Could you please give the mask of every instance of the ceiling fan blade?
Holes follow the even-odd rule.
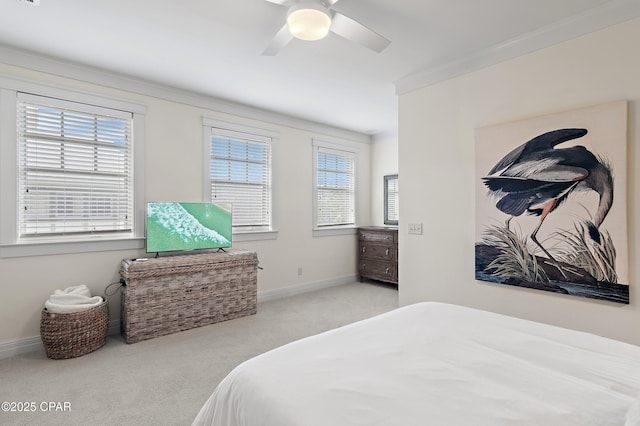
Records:
[[[333,17],[330,30],[335,33],[347,39],[358,43],[366,47],[379,53],[387,47],[392,42],[349,17],[336,12]]]
[[[327,7],[329,7],[333,5],[339,1],[340,0],[323,0]],[[271,0],[267,0],[269,1]]]
[[[289,3],[291,1],[289,0],[264,0],[266,1],[277,4],[281,5],[285,5]]]
[[[270,42],[265,49],[262,54],[264,56],[274,56],[292,40],[293,36],[289,30],[286,22],[285,25],[278,31],[274,37]]]

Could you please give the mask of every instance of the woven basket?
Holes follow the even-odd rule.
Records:
[[[106,342],[108,331],[108,325],[109,315],[108,302],[106,298],[100,305],[80,312],[72,313],[51,313],[45,308],[42,312],[40,327],[41,336],[47,357],[53,359],[65,359],[78,357],[96,350],[103,346]]]

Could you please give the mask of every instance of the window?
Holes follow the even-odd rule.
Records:
[[[314,140],[314,159],[315,225],[316,229],[325,229],[334,227],[355,227],[355,166],[357,153],[346,147],[332,145]]]
[[[272,143],[277,135],[270,131],[205,119],[205,125],[208,149],[208,193],[204,197],[214,203],[230,204],[232,208],[232,218],[234,233],[242,233],[271,231],[273,227],[271,189],[271,157]]]
[[[391,225],[398,225],[399,210],[398,189],[398,174],[393,175],[388,175],[384,176],[384,224]]]
[[[144,129],[145,107],[137,104],[42,85],[32,82],[0,77],[0,192],[2,199],[0,206],[0,257],[12,257],[144,248]]]
[[[20,240],[56,236],[79,236],[107,234],[131,234],[134,226],[132,139],[132,114],[119,111],[38,96],[19,94],[17,117],[19,211],[18,216],[18,236]]]

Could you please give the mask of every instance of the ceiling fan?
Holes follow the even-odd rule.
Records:
[[[385,49],[392,42],[353,19],[329,9],[340,0],[265,0],[270,2],[288,7],[287,21],[270,42],[261,55],[274,56],[294,38],[305,40],[318,40],[324,37],[330,31],[346,39],[353,41],[378,53]]]

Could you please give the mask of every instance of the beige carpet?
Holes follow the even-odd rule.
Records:
[[[259,303],[258,314],[128,345],[120,336],[110,336],[106,345],[93,353],[70,360],[50,360],[41,352],[0,360],[0,402],[14,402],[36,408],[35,412],[0,412],[0,425],[190,425],[199,410],[220,380],[238,364],[256,355],[289,342],[393,309],[398,306],[397,287],[369,282],[339,286],[282,299]]]

